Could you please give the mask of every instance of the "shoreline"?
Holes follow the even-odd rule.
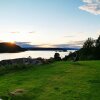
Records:
[[[45,64],[51,62],[51,61],[53,58],[52,59],[48,58],[50,59],[45,59],[40,57],[36,58],[31,58],[30,56],[27,58],[23,57],[25,58],[19,58],[11,59],[1,60],[0,62],[0,66],[4,65],[2,66],[9,65],[22,64],[26,65],[30,64],[34,64],[33,65],[35,64],[38,65]]]

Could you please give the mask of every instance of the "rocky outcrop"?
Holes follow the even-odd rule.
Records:
[[[39,65],[42,64],[47,64],[53,62],[53,60],[52,59],[48,59],[38,58],[34,59],[30,57],[26,58],[22,58],[12,59],[4,60],[0,61],[0,65],[3,66],[1,65],[5,66],[3,65],[8,65],[21,64],[26,64],[24,65],[33,64]]]

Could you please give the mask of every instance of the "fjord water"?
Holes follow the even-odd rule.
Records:
[[[47,59],[51,57],[54,57],[55,51],[24,51],[26,52],[14,53],[1,53],[0,56],[0,60],[10,59],[21,58],[25,57],[26,58],[30,56],[33,58],[42,57],[43,58],[47,58]],[[58,52],[62,58],[66,55],[68,55],[69,51],[67,52]]]

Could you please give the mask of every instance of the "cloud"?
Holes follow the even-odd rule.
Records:
[[[50,48],[48,47],[57,48],[74,48],[78,49],[82,47],[84,42],[86,41],[84,40],[80,41],[71,41],[67,43],[61,44],[53,44],[55,45],[51,44],[44,44],[34,45],[30,43],[32,42],[16,42],[16,44],[24,48],[28,48],[37,47],[46,47]]]
[[[65,44],[60,44],[52,45],[53,47],[64,48],[77,48],[77,49],[82,47],[82,46],[84,42],[84,40],[82,41],[71,41]]]
[[[0,40],[0,43],[4,41]]]
[[[9,32],[15,34],[21,33],[19,32]]]
[[[77,45],[80,46],[78,45],[82,46],[84,44],[85,40],[80,40],[82,41],[71,41],[67,43],[70,44]]]
[[[89,12],[93,14],[98,15],[100,14],[100,0],[83,0],[81,1],[85,3],[85,5],[79,7],[79,9]]]
[[[37,33],[35,31],[25,32],[13,31],[11,32],[5,32],[8,33],[17,34],[21,33],[19,34],[23,33],[27,33],[32,34]]]
[[[30,32],[27,33],[33,34],[37,32],[34,31],[32,31]]]
[[[63,36],[66,38],[71,38],[76,36],[69,35],[67,36]]]
[[[31,43],[29,42],[15,42],[15,43],[23,48],[27,48],[38,47],[38,45],[31,45]]]

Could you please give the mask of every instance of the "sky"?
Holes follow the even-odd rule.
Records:
[[[29,46],[29,44],[35,46],[48,47],[55,46],[60,47],[77,46],[81,46],[85,40],[89,37],[93,37],[95,40],[100,34],[100,0],[0,0],[0,42],[14,42],[19,45],[24,46]]]

